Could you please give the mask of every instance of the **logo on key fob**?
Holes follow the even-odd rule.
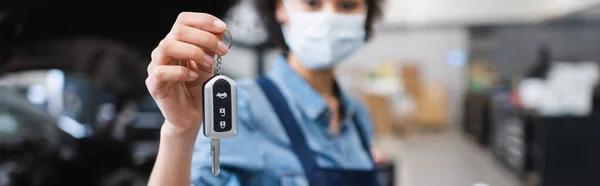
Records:
[[[218,93],[215,95],[221,99],[223,99],[227,98],[227,93],[225,92],[221,93]]]
[[[225,129],[226,125],[226,121],[220,121],[220,125],[221,129]]]

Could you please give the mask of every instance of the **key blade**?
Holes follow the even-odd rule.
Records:
[[[216,176],[219,174],[220,170],[220,164],[219,160],[220,152],[220,140],[218,139],[212,139],[211,142],[210,147],[211,145],[211,151],[212,167],[212,171],[215,176]]]
[[[219,165],[213,165],[212,169],[212,173],[213,171],[214,176],[219,176],[217,175],[221,172],[220,171]]]
[[[212,158],[212,173],[216,176],[218,175],[220,171],[219,156],[215,154],[214,154]]]

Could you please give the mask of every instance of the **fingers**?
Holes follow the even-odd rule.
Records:
[[[164,39],[159,45],[152,53],[152,61],[148,67],[148,73],[151,74],[154,69],[158,66],[163,65],[174,59],[181,59],[195,61],[200,67],[205,68],[210,68],[214,64],[214,60],[212,54],[208,53],[194,45],[187,43],[175,40],[169,39]]]
[[[195,63],[199,66],[199,70],[201,70],[208,73],[212,74],[214,69],[213,68],[214,63],[215,65],[215,61],[214,54],[208,54],[206,55],[205,56],[204,61],[203,61],[199,63]],[[206,51],[205,51],[205,53],[210,53]]]
[[[212,33],[189,26],[175,24],[171,31],[167,36],[167,38],[191,44],[208,50],[214,53],[221,55],[225,55],[229,50],[227,45],[220,40],[219,36],[223,34],[218,34],[216,35]]]
[[[182,12],[178,17],[172,29],[167,36],[162,40],[157,48],[151,53],[152,61],[149,65],[147,71],[150,76],[158,76],[162,78],[162,74],[165,68],[182,68],[197,73],[205,72],[212,75],[215,54],[222,56],[226,54],[229,50],[227,45],[221,41],[227,26],[219,19],[211,15],[203,13]],[[151,80],[152,85],[156,85],[162,83],[158,77],[148,77],[149,81]],[[171,63],[177,63],[177,61],[185,61],[185,64],[168,64]],[[179,66],[177,67],[164,67],[166,66]],[[184,77],[180,74],[179,78]],[[178,80],[183,82],[183,79]]]
[[[147,79],[146,82],[148,89],[153,96],[159,93],[161,88],[167,83],[171,82],[182,81],[193,81],[198,78],[199,74],[185,67],[177,65],[161,65],[154,68]]]
[[[196,45],[200,47],[205,47],[209,49],[215,53],[220,55],[224,55],[228,52],[227,46],[223,44],[220,40],[223,36],[226,29],[226,24],[219,19],[209,14],[203,13],[183,12],[179,14],[179,15],[172,29],[171,33],[180,41],[185,42]],[[199,38],[208,34],[212,37],[204,38]],[[198,34],[197,33],[203,31],[207,33]]]
[[[203,13],[183,12],[179,14],[179,15],[176,21],[175,25],[184,25],[214,33],[215,34],[219,34],[224,32],[226,28],[226,24],[222,21],[215,17],[209,14]]]
[[[379,164],[384,163],[384,162],[386,159],[385,155],[377,149],[373,148],[372,150],[371,148],[371,152],[373,160],[376,164]]]
[[[159,44],[157,53],[155,54],[156,56],[154,60],[158,60],[163,61],[166,59],[181,59],[199,61],[204,61],[206,53],[202,49],[197,47],[194,45],[176,40],[166,39]]]

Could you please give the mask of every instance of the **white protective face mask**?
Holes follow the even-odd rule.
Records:
[[[290,8],[286,8],[288,12],[289,24],[288,29],[282,24],[282,29],[286,43],[293,54],[297,56],[305,66],[311,69],[330,69],[344,60],[364,45],[366,33],[364,27],[366,16],[361,14],[361,15],[344,14],[324,12],[293,12]],[[284,0],[284,5],[287,1],[287,7],[289,7],[289,0]]]

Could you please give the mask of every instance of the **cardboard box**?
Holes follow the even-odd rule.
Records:
[[[422,86],[420,93],[417,99],[417,109],[416,118],[417,122],[421,125],[435,127],[444,127],[449,121],[448,94],[446,89],[442,82],[434,82]]]
[[[379,135],[384,135],[391,134],[393,130],[393,126],[392,107],[390,101],[390,97],[385,96],[366,93],[362,95],[363,101],[368,109],[370,113],[373,120],[373,124],[375,129],[375,132]]]
[[[421,78],[421,74],[420,69],[417,65],[413,64],[403,64],[401,68],[401,75],[400,77],[402,81],[404,89],[406,93],[412,96],[415,96],[419,94],[421,83],[422,85]]]

